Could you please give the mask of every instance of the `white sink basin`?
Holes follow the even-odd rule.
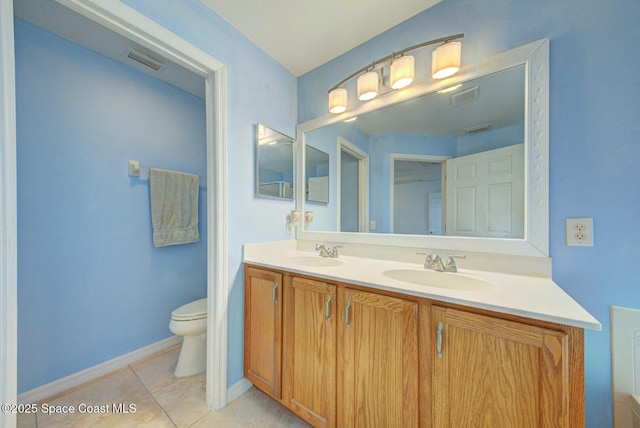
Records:
[[[296,265],[310,267],[329,267],[342,265],[344,262],[336,258],[330,258],[318,256],[295,256],[287,259],[292,263]]]
[[[488,291],[497,288],[494,284],[458,273],[452,273],[432,271],[423,269],[395,269],[382,272],[384,276],[393,279],[418,285],[440,288],[467,291]]]

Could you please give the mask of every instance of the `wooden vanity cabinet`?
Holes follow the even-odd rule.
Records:
[[[245,377],[315,427],[528,427],[584,427],[584,334],[583,329],[449,304],[341,283],[331,283],[311,277],[246,267],[245,301]]]
[[[260,389],[266,393],[279,400],[281,396],[281,362],[282,348],[281,344],[282,332],[282,273],[251,267],[245,267],[245,313],[244,322],[245,326],[244,343],[244,376]]]
[[[433,305],[431,309],[430,327],[433,331],[430,360],[432,365],[431,407],[433,422],[424,426],[443,427],[584,427],[582,332],[560,326],[558,330],[462,310]]]
[[[338,427],[417,427],[419,410],[418,381],[418,306],[416,302],[371,292],[344,287],[338,290],[338,300],[342,309],[339,314],[338,365]]]
[[[336,341],[338,320],[336,316],[336,286],[319,281],[286,275],[284,281],[284,313],[283,356],[283,403],[293,411],[315,427],[336,427]]]
[[[284,275],[283,380],[283,404],[315,427],[418,427],[418,330],[417,303],[401,299],[300,277]]]

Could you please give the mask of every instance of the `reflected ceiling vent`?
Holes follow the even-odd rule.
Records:
[[[450,95],[450,102],[451,106],[456,106],[476,100],[478,97],[478,86],[475,86],[468,89],[463,90]]]
[[[123,56],[144,66],[157,72],[165,68],[165,64],[160,60],[151,56],[148,52],[144,52],[139,48],[134,48],[128,47],[123,54]]]
[[[485,124],[473,127],[467,128],[464,129],[465,134],[470,134],[484,131],[489,129],[493,125],[490,123],[486,124]]]

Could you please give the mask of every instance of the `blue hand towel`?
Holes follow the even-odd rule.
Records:
[[[199,241],[198,218],[198,201],[199,179],[197,175],[154,168],[150,168],[150,193],[153,234],[153,242],[156,247],[191,243]]]

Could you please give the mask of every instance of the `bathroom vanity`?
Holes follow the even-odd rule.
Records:
[[[315,427],[386,426],[488,426],[543,426],[566,427],[584,426],[583,329],[600,329],[600,324],[548,278],[459,269],[458,273],[427,271],[420,264],[360,257],[325,258],[307,251],[293,251],[245,255],[245,376],[260,389]]]
[[[601,324],[552,281],[549,253],[548,150],[549,40],[542,39],[462,67],[456,75],[444,81],[425,80],[401,91],[393,91],[366,103],[356,103],[350,111],[309,120],[297,126],[295,208],[288,217],[289,232],[296,228],[296,241],[245,245],[245,376],[258,387],[315,427],[541,427],[584,427],[584,329],[600,330]],[[329,156],[326,175],[323,203],[306,197],[312,188],[305,172],[318,149]],[[449,255],[467,256],[456,273],[434,271],[435,251],[445,261]],[[477,120],[486,133],[467,132]],[[342,171],[342,158],[358,170]],[[455,124],[453,133],[440,128],[444,123]],[[462,98],[473,101],[458,108]],[[494,119],[479,119],[489,111]]]

